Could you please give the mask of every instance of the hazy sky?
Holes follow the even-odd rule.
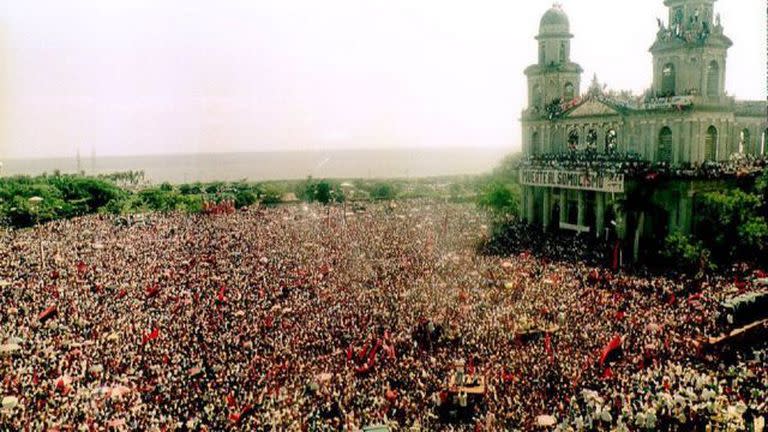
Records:
[[[535,37],[540,17],[553,2],[545,0],[69,0],[0,0],[0,158],[73,156],[79,146],[82,156],[121,154],[378,147],[475,146],[520,148],[519,116],[526,99],[524,68],[537,60]],[[585,69],[585,85],[594,73],[611,88],[643,91],[651,83],[651,57],[648,51],[657,31],[656,17],[667,17],[661,0],[561,0],[575,35],[571,57]],[[766,12],[764,0],[721,0],[716,3],[726,32],[736,45],[729,51],[727,91],[743,99],[766,99]]]

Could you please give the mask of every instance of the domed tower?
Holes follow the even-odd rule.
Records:
[[[731,40],[724,35],[719,15],[714,13],[714,4],[716,0],[664,0],[664,4],[669,8],[667,26],[659,19],[659,27],[656,40],[650,50],[653,56],[653,93],[660,97],[689,95],[701,96],[714,103],[718,103],[725,94],[724,89],[727,51],[732,45]]]
[[[570,55],[570,43],[573,36],[570,32],[570,27],[568,18],[561,6],[556,4],[544,13],[540,22],[539,33],[536,37],[538,44],[538,63],[530,66],[524,71],[528,79],[529,100],[528,107],[543,112],[543,108],[555,100],[568,101],[580,95],[580,81],[583,70],[578,64],[571,62]]]

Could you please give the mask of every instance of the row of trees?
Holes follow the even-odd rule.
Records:
[[[271,182],[253,183],[244,181],[232,182],[192,183],[177,185],[165,183],[159,185],[139,187],[144,180],[142,172],[117,173],[95,177],[88,177],[82,174],[62,174],[56,171],[53,175],[0,177],[0,226],[26,227],[43,222],[95,213],[120,214],[181,211],[193,213],[201,212],[205,202],[232,201],[238,209],[259,203],[263,205],[275,205],[281,203],[285,194],[292,194],[306,203],[330,204],[343,202],[349,198],[342,184],[334,181],[309,179],[299,182]],[[361,182],[346,189],[351,193],[357,193],[355,199],[392,200],[399,196],[398,186],[392,182]]]

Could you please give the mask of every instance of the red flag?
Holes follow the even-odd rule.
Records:
[[[148,298],[154,297],[155,296],[159,293],[160,289],[159,285],[155,284],[153,285],[147,285],[146,290],[146,294]]]
[[[599,364],[602,368],[607,358],[612,352],[620,347],[622,343],[622,339],[620,335],[616,335],[605,347],[602,352],[601,356],[599,360]]]
[[[217,298],[220,303],[224,303],[226,300],[226,299],[224,295],[226,290],[226,287],[222,284],[219,289],[217,296]]]
[[[40,313],[38,317],[39,321],[44,322],[49,319],[52,318],[57,315],[57,306],[54,304],[46,309],[42,312]]]
[[[157,339],[159,336],[159,330],[156,326],[149,334],[143,336],[142,340],[142,344],[145,344],[150,341]]]
[[[346,353],[346,357],[347,361],[351,361],[354,353],[354,349],[353,349],[352,345],[350,345],[347,350]]]
[[[605,369],[601,377],[604,380],[612,378],[614,375],[611,368],[609,367]]]
[[[613,254],[612,267],[613,271],[618,271],[619,263],[619,241],[617,240],[614,246],[613,250]]]

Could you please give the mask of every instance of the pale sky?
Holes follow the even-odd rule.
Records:
[[[520,147],[520,113],[526,103],[525,67],[537,60],[535,36],[541,16],[553,3],[547,0],[0,0],[0,158],[73,156],[79,146],[82,157],[137,154],[386,147],[504,147],[512,151]],[[571,57],[584,68],[584,89],[594,73],[611,88],[643,91],[651,84],[651,57],[648,51],[657,31],[656,17],[667,18],[662,0],[561,0],[575,34]],[[740,99],[766,99],[766,12],[764,0],[721,0],[716,3],[727,35],[735,42],[728,57],[727,91]]]

